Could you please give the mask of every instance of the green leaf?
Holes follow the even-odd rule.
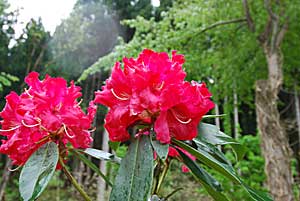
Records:
[[[255,190],[244,184],[243,185],[244,187],[249,194],[252,198],[253,200],[260,201],[273,201],[273,200],[270,196],[270,195],[264,192],[259,191]]]
[[[37,151],[32,154],[25,164],[21,172],[19,179],[19,190],[22,198],[26,201],[32,201],[36,199],[43,191],[46,187],[52,176],[55,170],[58,161],[59,155],[57,144],[50,142],[40,147]]]
[[[234,139],[231,137],[220,131],[219,128],[214,125],[205,123],[200,123],[198,131],[199,135],[198,134],[197,139],[205,138],[204,139],[211,144],[216,145],[224,145],[229,144],[233,149],[236,155],[237,159],[237,160],[241,160],[247,150],[246,148]]]
[[[149,199],[153,176],[153,150],[150,141],[149,136],[141,136],[140,138],[134,139],[129,146],[128,151],[126,155],[122,161],[117,175],[115,180],[115,184],[112,190],[110,197],[110,201],[145,201]]]
[[[172,138],[172,142],[176,145],[182,148],[187,151],[194,156],[200,161],[204,164],[220,173],[228,178],[232,181],[236,183],[241,185],[249,194],[253,200],[260,201],[268,201],[272,200],[268,195],[254,190],[245,185],[239,177],[231,165],[224,163],[220,162],[207,152],[205,150],[201,150],[201,149],[197,150],[185,143],[181,141]]]
[[[152,146],[160,159],[164,161],[165,160],[166,160],[168,154],[169,148],[169,144],[162,144],[158,141],[154,140],[156,141],[151,140],[151,142]]]
[[[11,86],[11,84],[10,80],[9,80],[5,77],[0,75],[0,82],[5,86]]]
[[[110,141],[108,143],[110,148],[115,151],[117,150],[120,145],[120,142],[116,142]]]
[[[93,157],[101,160],[105,160],[114,162],[119,163],[121,162],[121,159],[118,157],[110,153],[102,151],[103,150],[100,150],[92,148],[88,148],[83,151],[83,152]]]
[[[207,118],[211,118],[224,117],[227,115],[225,114],[221,114],[219,115],[205,115],[202,117],[203,119]]]
[[[220,201],[228,201],[228,200],[225,195],[221,193],[222,189],[220,183],[202,168],[194,161],[191,159],[179,149],[177,149],[177,150],[182,158],[185,165],[190,169],[193,174],[203,186],[207,191],[215,200]]]
[[[197,150],[203,150],[210,154],[212,156],[216,159],[222,163],[223,163],[227,164],[231,166],[231,164],[230,162],[225,156],[216,146],[209,143],[202,139],[193,139],[193,141],[197,146]]]
[[[208,166],[214,169],[230,179],[232,181],[238,183],[240,183],[240,179],[239,178],[235,172],[232,166],[221,162],[217,160],[212,156],[204,150],[198,149],[200,150],[197,150],[185,143],[181,141],[174,139],[171,140],[178,146],[182,148],[190,153],[203,163]]]
[[[95,164],[83,155],[76,150],[75,149],[71,149],[71,150],[75,155],[78,158],[94,171],[96,173],[105,180],[105,181],[108,185],[112,186],[112,184],[109,180],[99,169]]]

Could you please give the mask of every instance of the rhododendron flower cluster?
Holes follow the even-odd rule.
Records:
[[[156,134],[156,139],[163,143],[170,143],[171,138],[182,140],[192,140],[197,134],[197,127],[203,115],[213,108],[214,104],[210,99],[211,95],[204,83],[200,84],[194,81],[190,82],[184,81],[186,74],[182,68],[184,61],[184,56],[173,51],[171,59],[166,52],[159,53],[146,49],[136,59],[132,58],[123,58],[124,66],[122,70],[121,65],[118,61],[113,68],[110,78],[106,80],[106,85],[102,87],[102,91],[96,92],[95,102],[102,104],[110,108],[105,120],[105,128],[107,129],[111,141],[126,141],[131,137],[127,129],[136,125],[146,125],[146,130],[153,128]],[[141,133],[145,133],[144,129]]]
[[[6,96],[6,104],[0,115],[3,120],[1,121],[2,127],[0,134],[7,137],[3,140],[0,148],[0,152],[9,155],[15,164],[21,165],[25,163],[31,154],[37,150],[40,146],[49,141],[53,141],[65,145],[68,141],[76,148],[85,148],[89,147],[92,140],[89,129],[96,113],[96,107],[91,101],[88,110],[88,114],[84,113],[78,103],[77,98],[81,97],[80,87],[76,86],[72,81],[68,88],[66,81],[62,78],[53,78],[47,75],[43,81],[39,80],[37,72],[32,72],[25,78],[25,82],[29,85],[29,89],[27,89],[19,96],[17,93],[13,92]]]

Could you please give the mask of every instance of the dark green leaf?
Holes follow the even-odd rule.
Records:
[[[46,187],[52,176],[56,168],[58,160],[59,154],[57,144],[50,142],[40,147],[37,151],[33,153],[25,164],[21,172],[19,180],[19,189],[21,196],[25,201],[29,201],[34,200],[41,194]]]
[[[187,151],[193,155],[199,160],[206,165],[214,169],[230,179],[234,182],[239,183],[240,183],[240,179],[239,178],[235,172],[232,166],[221,162],[215,159],[215,158],[205,151],[200,149],[198,150],[197,150],[185,143],[177,140],[176,139],[172,139],[173,143]]]
[[[244,187],[249,194],[252,198],[253,200],[260,201],[273,201],[273,200],[267,193],[255,190],[244,184],[243,185]]]
[[[243,157],[246,151],[246,148],[234,139],[231,137],[220,131],[219,128],[214,125],[205,123],[200,123],[199,128],[199,134],[197,138],[199,139],[203,138],[208,142],[214,145],[223,145],[230,144],[233,149],[235,153],[236,154],[237,160],[241,160]]]
[[[207,152],[211,155],[216,159],[222,163],[223,163],[227,164],[231,166],[231,164],[230,162],[225,156],[216,146],[212,145],[201,138],[202,139],[198,138],[200,139],[193,139],[193,140],[197,146],[197,149],[199,149],[203,150]]]
[[[100,150],[92,148],[88,148],[84,150],[84,154],[85,153],[91,156],[101,160],[105,160],[114,162],[119,163],[121,162],[121,159],[114,155],[110,153],[102,151],[103,150]]]
[[[161,160],[166,160],[168,154],[169,148],[169,144],[162,144],[158,141],[154,140],[156,141],[151,140],[151,143],[154,149],[158,156]]]
[[[204,164],[220,173],[228,178],[232,181],[243,186],[245,190],[249,193],[253,200],[260,201],[268,201],[272,200],[269,196],[263,193],[254,190],[245,185],[241,180],[231,165],[226,164],[221,162],[217,160],[207,152],[205,150],[201,150],[201,149],[197,150],[185,143],[175,139],[172,139],[172,142],[176,145],[182,148],[187,151],[194,156],[200,161]]]
[[[115,181],[115,183],[110,196],[110,201],[147,201],[150,195],[151,186],[153,177],[153,150],[150,141],[149,136],[142,136],[138,138],[133,140],[130,145],[128,151],[126,155],[122,161],[117,175]]]
[[[112,186],[112,184],[109,180],[99,169],[95,164],[83,155],[74,149],[71,150],[75,155],[77,157],[89,167],[101,177],[105,180],[108,185]]]
[[[195,162],[191,159],[179,149],[177,149],[177,150],[182,158],[185,165],[190,169],[193,174],[203,186],[207,191],[215,200],[220,201],[228,201],[228,200],[225,195],[221,193],[222,189],[220,183],[215,179]]]

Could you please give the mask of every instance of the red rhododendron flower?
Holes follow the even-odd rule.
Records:
[[[105,120],[105,128],[107,129],[111,141],[124,141],[130,138],[128,131],[129,127],[139,124],[152,126],[156,134],[156,139],[163,143],[170,143],[171,137],[181,140],[192,140],[197,134],[197,126],[203,115],[213,108],[214,104],[210,99],[211,95],[205,85],[194,82],[191,83],[184,81],[186,74],[182,68],[184,61],[184,56],[177,54],[173,50],[171,59],[166,52],[159,53],[146,49],[137,58],[123,59],[124,67],[125,68],[121,69],[120,63],[116,63],[112,71],[111,77],[106,80],[106,85],[102,87],[102,91],[96,92],[95,102],[102,104],[110,108]]]
[[[33,71],[25,78],[25,82],[29,85],[29,89],[24,91],[20,96],[13,92],[6,96],[6,104],[3,110],[0,114],[3,120],[1,121],[2,127],[0,134],[7,137],[3,140],[0,149],[0,153],[8,154],[15,164],[21,165],[25,163],[31,154],[37,150],[40,146],[49,141],[57,142],[61,141],[64,145],[69,142],[76,148],[88,148],[92,140],[89,130],[96,111],[96,106],[91,102],[88,109],[88,114],[84,113],[77,102],[77,98],[81,97],[80,87],[74,85],[73,81],[68,88],[66,81],[62,78],[53,78],[47,75],[43,81],[38,79],[39,74]]]

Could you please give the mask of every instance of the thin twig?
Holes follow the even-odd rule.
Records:
[[[63,157],[59,157],[59,163],[61,164],[62,168],[63,171],[73,185],[75,187],[85,200],[86,201],[92,201],[90,197],[87,194],[81,187],[77,182],[76,180],[67,169],[62,158]]]
[[[255,32],[255,28],[253,20],[251,16],[249,7],[248,2],[247,0],[243,0],[243,5],[245,14],[247,21],[248,27],[251,32]]]
[[[220,21],[213,24],[201,30],[199,33],[202,33],[214,28],[219,26],[235,23],[239,23],[247,21],[247,19],[245,18],[238,18],[240,19],[236,19],[225,21]]]

